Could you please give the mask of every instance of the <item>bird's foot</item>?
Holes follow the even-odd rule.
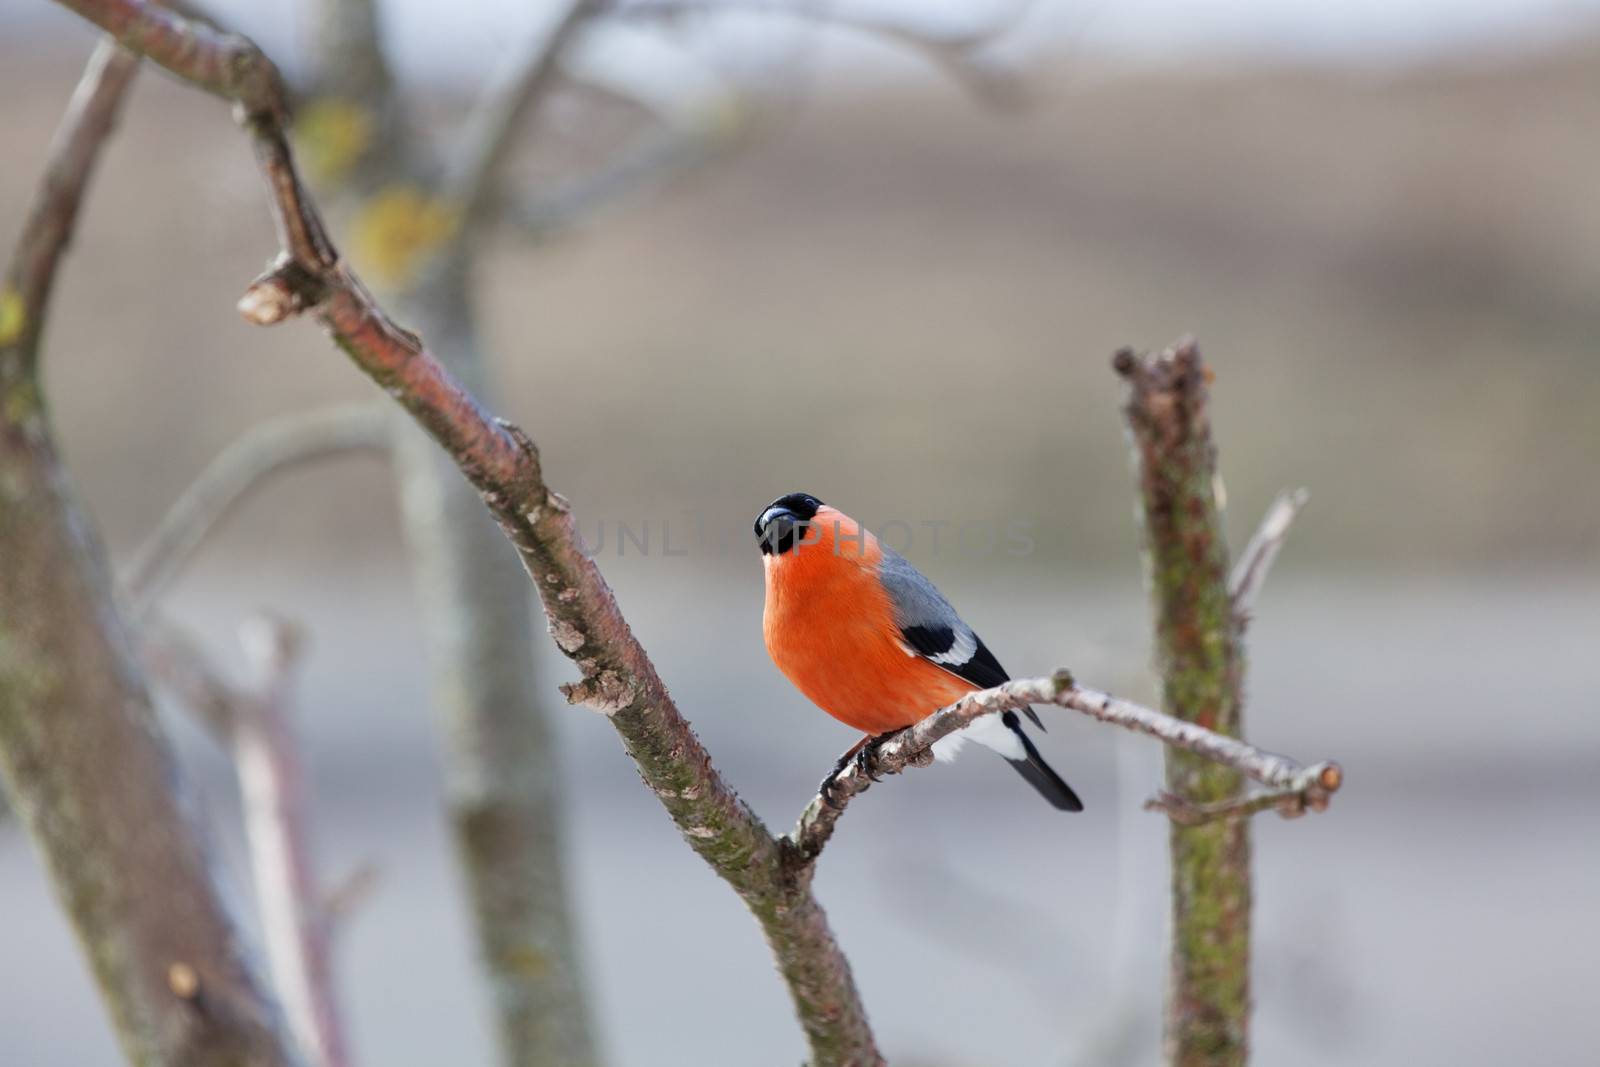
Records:
[[[838,779],[851,764],[871,739],[867,736],[839,757],[832,769],[819,785],[818,794],[828,807],[838,807],[837,796]]]
[[[892,731],[869,738],[854,754],[854,761],[859,772],[865,775],[873,782],[881,781],[882,777],[875,772],[874,767],[878,753],[882,745],[895,735],[899,731]]]
[[[865,736],[839,758],[830,772],[819,785],[818,792],[824,803],[831,807],[839,807],[838,780],[853,763],[857,771],[872,781],[882,780],[872,769],[878,747],[891,736],[893,732],[874,736]]]

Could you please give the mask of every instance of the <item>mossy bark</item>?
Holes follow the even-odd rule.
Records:
[[[1165,711],[1228,736],[1241,736],[1242,646],[1228,586],[1228,554],[1216,498],[1216,451],[1209,422],[1208,371],[1192,342],[1145,358],[1119,352],[1115,365],[1131,385],[1126,411],[1138,463],[1146,556],[1156,618],[1155,646]],[[1172,935],[1164,1046],[1166,1062],[1183,1067],[1241,1065],[1248,1059],[1250,1008],[1250,838],[1247,818],[1188,827],[1170,824]],[[1167,789],[1193,804],[1212,804],[1238,796],[1245,783],[1237,771],[1169,746],[1166,755]]]

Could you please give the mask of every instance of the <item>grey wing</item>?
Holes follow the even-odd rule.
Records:
[[[1009,680],[1009,675],[990,651],[931,582],[898,553],[884,547],[878,575],[890,597],[903,642],[913,652],[980,688],[992,688]],[[1028,708],[1026,712],[1037,724],[1037,716]]]

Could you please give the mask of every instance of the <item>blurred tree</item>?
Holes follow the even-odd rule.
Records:
[[[586,1018],[558,1028],[552,1005],[582,1005],[560,877],[554,781],[543,729],[526,726],[527,669],[496,673],[528,652],[487,627],[532,627],[520,578],[490,589],[478,564],[494,546],[463,532],[444,494],[469,482],[534,582],[556,644],[583,672],[566,697],[603,713],[689,845],[738,893],[763,929],[809,1042],[814,1067],[883,1063],[845,958],[811,889],[816,862],[849,800],[882,775],[931,762],[931,743],[997,709],[1052,703],[1161,740],[1174,751],[1168,794],[1150,801],[1175,821],[1174,997],[1184,998],[1169,1027],[1169,1057],[1183,1063],[1243,1061],[1248,1019],[1248,870],[1241,819],[1269,807],[1290,815],[1323,807],[1342,779],[1336,764],[1302,765],[1237,740],[1238,638],[1247,605],[1289,523],[1277,508],[1226,586],[1204,409],[1206,376],[1192,345],[1147,361],[1120,353],[1117,367],[1135,384],[1129,412],[1141,450],[1169,700],[1177,718],[1081,686],[1065,671],[972,694],[863,753],[808,805],[792,833],[774,836],[727,786],[679,711],[580,541],[567,503],[546,486],[537,450],[523,432],[489,415],[469,383],[483,374],[467,298],[470,236],[500,209],[496,178],[522,117],[548,88],[564,45],[599,8],[581,2],[477,109],[443,178],[396,189],[363,155],[384,115],[330,101],[322,119],[336,143],[319,157],[330,170],[379,176],[357,210],[386,213],[374,244],[395,296],[430,323],[463,371],[459,374],[390,318],[338,253],[300,176],[286,133],[288,105],[276,68],[250,42],[144,0],[61,0],[140,54],[231,101],[254,144],[282,245],[278,261],[244,293],[240,313],[266,326],[308,311],[448,456],[419,445],[405,489],[426,546],[420,567],[446,659],[459,771],[488,777],[455,797],[483,926],[507,938],[483,941],[498,980],[507,1054],[546,1064],[593,1060]],[[60,481],[34,368],[42,311],[85,179],[133,62],[110,44],[99,51],[56,150],[0,302],[0,456],[3,479],[0,672],[0,764],[86,941],[131,1058],[145,1064],[274,1064],[292,1061],[205,879],[204,865],[163,775],[165,755],[100,565]],[[331,435],[339,450],[367,441],[365,415],[354,432]],[[302,896],[310,877],[290,863],[283,874]],[[285,911],[291,938],[307,934],[308,922]],[[356,64],[376,86],[389,84],[380,67]],[[275,666],[256,701],[275,700]],[[376,34],[370,7],[360,34]],[[1247,796],[1244,777],[1268,788]]]

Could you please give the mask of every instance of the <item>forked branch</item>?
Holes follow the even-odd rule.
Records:
[[[869,751],[865,759],[849,765],[835,779],[829,797],[817,794],[787,839],[805,864],[816,860],[850,798],[868,788],[876,775],[899,773],[904,767],[930,763],[932,743],[966,726],[983,714],[1041,704],[1053,704],[1116,726],[1151,736],[1164,743],[1233,769],[1272,790],[1273,803],[1262,803],[1251,811],[1298,801],[1302,810],[1322,810],[1342,782],[1342,773],[1337,763],[1323,762],[1308,766],[1173,716],[1078,685],[1064,669],[1048,677],[1014,680],[994,688],[976,692],[932,714]],[[1251,813],[1242,808],[1206,814],[1208,818]],[[1161,795],[1149,802],[1171,811]]]
[[[276,266],[247,290],[240,311],[258,325],[280,322],[302,311],[312,311],[352,360],[399,402],[460,466],[515,546],[539,593],[556,643],[577,665],[585,678],[573,692],[604,710],[645,779],[695,850],[738,892],[761,923],[793,998],[816,1067],[854,1067],[881,1062],[847,963],[808,887],[794,884],[777,841],[720,777],[624,620],[608,586],[582,548],[567,503],[546,486],[533,442],[513,427],[489,416],[421,342],[390,320],[329,244],[320,216],[300,180],[284,131],[276,70],[250,42],[213,33],[142,0],[63,0],[178,75],[235,98],[255,145],[283,248]]]

